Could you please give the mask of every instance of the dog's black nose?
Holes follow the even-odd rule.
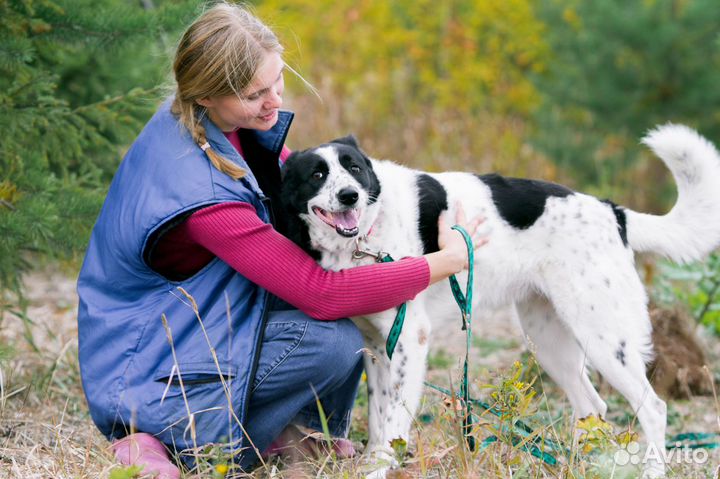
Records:
[[[359,196],[357,191],[353,188],[347,187],[340,190],[337,194],[338,200],[344,205],[350,206],[354,205],[357,201]]]

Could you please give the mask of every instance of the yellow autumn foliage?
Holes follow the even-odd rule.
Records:
[[[288,104],[300,114],[291,141],[302,147],[350,132],[355,133],[364,147],[374,156],[384,156],[432,169],[458,167],[481,171],[530,155],[521,147],[528,116],[540,99],[530,80],[530,74],[541,72],[545,67],[548,49],[544,39],[544,26],[534,15],[533,0],[450,0],[439,2],[428,0],[265,0],[257,5],[257,12],[277,32],[286,48],[287,61],[318,91],[321,100],[313,99],[309,90],[288,76]]]

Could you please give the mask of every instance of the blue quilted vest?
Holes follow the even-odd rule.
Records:
[[[243,159],[216,126],[205,120],[206,136],[214,149],[249,172],[239,182],[216,170],[171,113],[169,100],[153,116],[128,152],[112,181],[106,200],[95,225],[78,281],[79,307],[79,358],[83,385],[93,421],[108,438],[121,437],[134,430],[152,433],[178,450],[212,442],[227,441],[240,448],[243,444],[240,424],[244,422],[270,295],[216,258],[190,278],[175,283],[149,268],[146,252],[156,238],[195,209],[220,202],[237,201],[253,204],[262,220],[269,222],[268,201]],[[277,161],[294,114],[281,111],[277,124],[269,132],[251,132],[256,144]]]

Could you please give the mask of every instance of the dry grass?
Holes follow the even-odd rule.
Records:
[[[73,279],[52,269],[28,277],[28,313],[25,321],[7,312],[0,325],[0,478],[106,478],[123,471],[114,462],[108,444],[92,424],[83,399],[77,362],[76,302]],[[551,467],[509,441],[500,440],[483,451],[470,452],[464,447],[460,431],[460,416],[449,399],[428,389],[415,427],[408,455],[400,457],[404,466],[390,475],[396,478],[419,477],[517,477],[550,478],[557,477],[614,478],[637,477],[638,469],[612,469],[612,449],[600,440],[596,453],[578,458],[568,455],[559,466]],[[476,340],[472,364],[476,395],[506,399],[520,380],[521,401],[514,400],[511,417],[531,423],[538,435],[560,441],[577,451],[572,445],[569,409],[566,401],[535,367],[522,366],[523,377],[513,377],[513,364],[523,353],[522,342],[516,327],[500,311],[475,320]],[[331,455],[321,455],[291,467],[274,460],[254,472],[251,477],[334,477],[349,478],[362,477],[367,468],[359,458],[339,462]],[[687,431],[716,432],[720,429],[717,400],[704,397],[669,404],[669,434]],[[451,377],[457,382],[463,339],[460,329],[438,328],[430,361],[430,380],[447,386]],[[711,449],[705,464],[670,464],[669,478],[711,477],[720,458],[720,452]],[[601,383],[599,389],[610,405],[609,419],[617,432],[635,424],[626,404]],[[360,448],[366,436],[366,396],[360,395],[350,436]],[[500,421],[485,414],[476,424],[477,437],[483,438],[498,430]],[[183,477],[219,477],[212,461],[205,461],[199,470]],[[719,364],[715,338],[705,338],[713,364]],[[216,451],[209,451],[210,458],[222,458]],[[534,376],[535,381],[531,390],[525,387]],[[526,355],[521,364],[531,364]],[[33,339],[34,348],[25,338]]]

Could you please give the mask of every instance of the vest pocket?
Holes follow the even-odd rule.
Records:
[[[235,366],[220,362],[217,366],[214,362],[194,362],[190,363],[180,363],[169,371],[164,371],[156,373],[153,379],[155,381],[175,386],[211,383],[217,382],[222,383],[231,381],[236,375],[237,369]]]
[[[178,450],[187,449],[211,443],[238,441],[240,437],[232,437],[237,428],[233,412],[234,392],[238,389],[232,385],[237,371],[233,365],[220,363],[219,371],[214,362],[204,363],[180,363],[169,372],[165,371],[156,374],[153,380],[164,385],[163,395],[155,401],[155,407],[161,412],[164,427],[162,440],[167,443],[175,444]]]

